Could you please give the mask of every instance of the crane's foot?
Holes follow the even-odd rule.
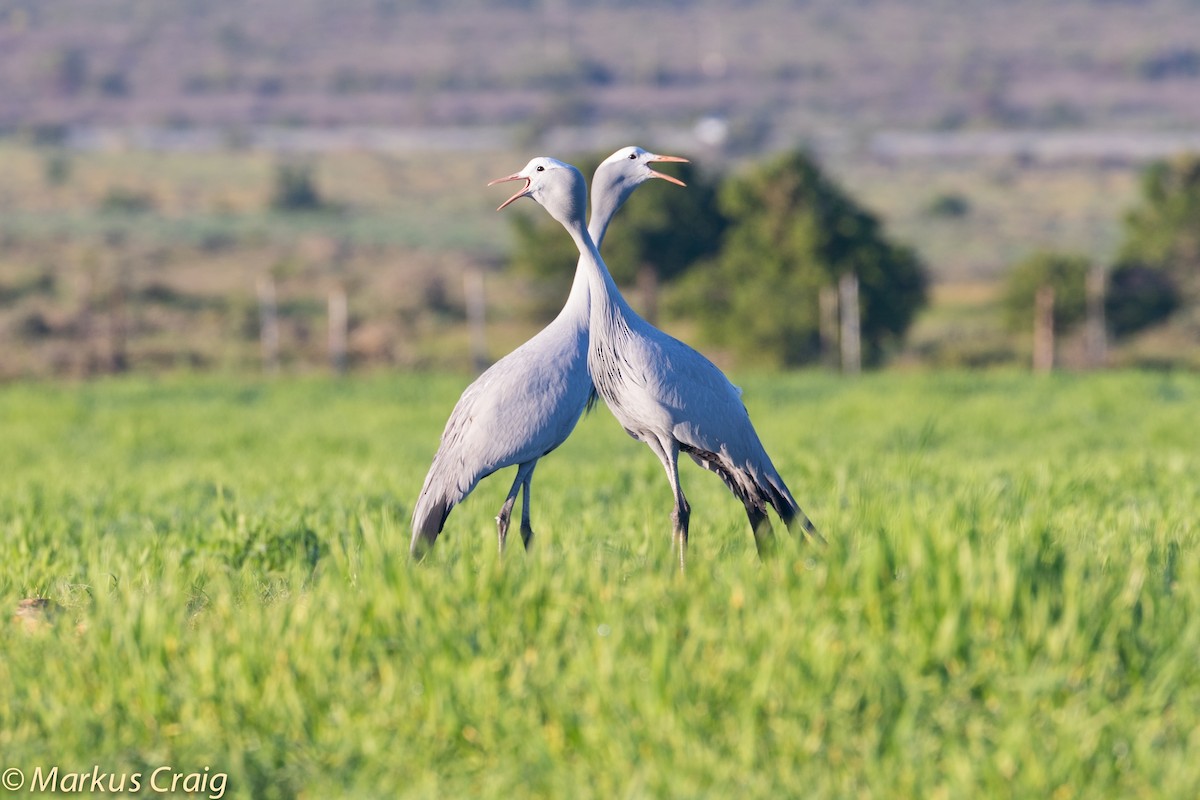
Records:
[[[509,508],[507,507],[502,509],[500,513],[496,518],[498,533],[498,541],[499,551],[502,555],[505,550],[510,518]]]
[[[672,513],[673,533],[673,549],[678,549],[680,568],[681,573],[685,571],[686,561],[686,553],[688,542],[688,530],[690,518],[690,507],[685,500],[678,502]]]
[[[532,528],[525,522],[521,527],[521,534],[523,543],[526,551],[529,551],[531,547],[531,543],[534,535]]]
[[[676,529],[673,534],[672,549],[673,553],[677,552],[678,556],[680,572],[685,572],[686,566],[686,556],[688,544],[688,535],[686,530],[682,530]]]

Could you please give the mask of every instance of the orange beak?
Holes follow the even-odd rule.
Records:
[[[690,163],[688,159],[681,157],[655,154],[648,160],[652,162],[671,162]],[[650,170],[651,176],[663,179],[667,181],[681,186],[686,187],[684,182],[672,176],[654,170]]]
[[[525,180],[525,185],[520,190],[505,201],[495,210],[499,211],[519,198],[526,196],[531,184],[530,179],[523,176],[518,173],[515,173],[506,177],[496,179],[489,182],[486,186],[491,186],[499,183],[517,180]]]

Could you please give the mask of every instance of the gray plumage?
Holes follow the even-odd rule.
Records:
[[[570,233],[581,253],[580,267],[586,274],[589,290],[588,370],[594,386],[629,435],[647,444],[663,464],[674,495],[673,538],[678,543],[681,568],[685,561],[690,508],[679,484],[678,455],[682,450],[703,467],[717,474],[744,505],[760,554],[768,547],[772,534],[766,507],[773,507],[788,527],[821,538],[799,507],[763,447],[741,399],[741,393],[715,365],[697,351],[652,326],[633,311],[618,290],[583,222],[579,198],[584,192],[582,176],[571,166],[555,162],[525,177],[531,182],[525,193],[543,205]],[[624,197],[649,176],[648,167],[631,158],[627,173],[618,174],[611,183],[592,187],[620,205]]]
[[[499,548],[504,550],[511,512],[518,493],[523,490],[521,534],[527,548],[533,536],[530,518],[530,482],[538,460],[564,442],[596,396],[587,369],[589,306],[587,276],[578,265],[572,287],[562,311],[546,328],[481,374],[462,394],[448,420],[413,513],[411,551],[415,557],[433,545],[453,507],[464,499],[483,478],[510,465],[518,465],[515,479],[497,518]],[[597,243],[602,241],[610,220],[633,189],[594,193],[591,235]],[[623,148],[596,171],[599,184],[619,186],[621,181],[604,175],[633,152],[653,156],[638,148]],[[564,192],[549,201],[564,214],[583,216],[585,201]],[[491,183],[522,179],[550,160],[535,159],[521,172]],[[654,172],[654,176],[680,183],[675,179]],[[683,160],[670,157],[652,156],[656,160]],[[500,207],[523,195],[524,189]]]

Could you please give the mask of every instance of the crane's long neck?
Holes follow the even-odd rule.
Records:
[[[593,239],[590,230],[598,225],[601,237],[613,214],[623,201],[623,198],[607,211],[593,204],[592,226],[585,230],[581,221],[564,224],[579,249],[580,256],[576,273],[576,282],[572,289],[572,295],[581,278],[586,282],[590,309],[591,328],[595,329],[598,323],[611,319],[614,315],[624,317],[637,317],[622,296],[605,264]]]
[[[593,243],[599,268],[585,264],[587,246],[576,239],[581,254],[568,297],[561,314],[569,317],[588,319],[590,295],[589,286],[597,271],[602,283],[606,283],[619,298],[619,293],[598,252],[609,224],[630,193],[620,191],[612,185],[599,186],[593,193],[590,220],[586,231]]]
[[[597,184],[596,190],[592,194],[592,208],[588,231],[597,249],[601,247],[607,228],[615,214],[623,204],[628,195]]]
[[[599,227],[594,237],[582,223],[582,210],[578,203],[554,204],[546,206],[551,215],[565,227],[577,244],[580,256],[567,300],[552,325],[573,327],[582,331],[587,329],[590,312],[590,286],[594,269],[585,264],[585,254],[594,250],[598,261],[598,244],[619,204],[604,203],[597,214],[597,206],[593,197],[592,222]]]
[[[558,317],[564,321],[558,324],[571,324],[580,328],[586,325],[589,317],[590,279],[581,254],[567,299]]]

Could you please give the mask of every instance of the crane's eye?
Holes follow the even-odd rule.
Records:
[[[545,170],[545,167],[542,165],[540,165],[536,167],[536,171],[540,172]]]
[[[629,154],[628,158],[631,160],[636,160],[637,156],[637,152],[633,152]]]

